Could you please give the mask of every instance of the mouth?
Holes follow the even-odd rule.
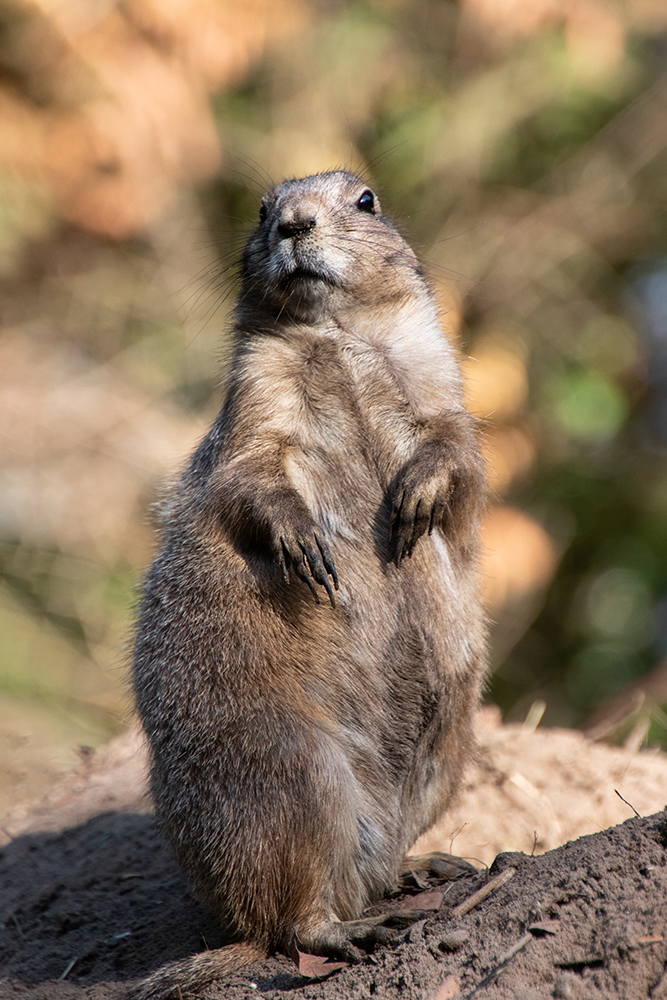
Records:
[[[320,282],[334,287],[335,282],[330,274],[321,269],[310,266],[298,265],[288,273],[284,275],[281,281],[281,286],[286,289],[296,284],[300,284],[304,283],[309,284]]]

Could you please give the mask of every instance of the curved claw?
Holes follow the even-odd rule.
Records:
[[[325,539],[321,537],[318,531],[314,530],[314,535],[321,553],[325,568],[327,572],[333,579],[335,589],[339,590],[339,584],[338,577],[333,558]]]
[[[439,524],[442,524],[444,519],[447,506],[445,500],[437,496],[432,506],[428,535],[432,534],[434,527]]]
[[[322,548],[316,534],[315,535],[319,551],[305,541],[299,540],[299,544],[304,556],[304,561],[307,565],[313,580],[314,580],[325,588],[333,607],[335,604],[335,600],[333,592],[322,557]],[[311,583],[310,577],[307,582]]]
[[[390,516],[390,558],[394,560],[398,566],[400,563],[405,542],[405,535],[401,528],[401,517],[404,499],[405,495],[404,491],[400,491],[395,495]]]
[[[392,524],[393,558],[398,566],[405,555],[410,555],[418,536],[415,537],[415,521],[420,501],[417,496],[408,496],[406,491],[402,491],[400,495],[400,505],[396,500],[392,512]]]
[[[309,567],[307,561],[305,553],[301,562],[297,561],[294,564],[294,568],[297,575],[302,581],[306,583],[315,599],[316,603],[320,603],[319,597],[309,571]]]
[[[409,543],[408,555],[411,555],[413,549],[419,538],[426,534],[431,523],[433,504],[427,499],[418,499],[414,512],[412,528],[412,532]]]
[[[413,490],[407,485],[400,486],[393,501],[390,519],[390,557],[398,566],[405,556],[411,556],[415,546],[421,537],[427,534],[432,534],[434,527],[443,525],[449,505],[448,500],[451,490],[450,483],[446,483],[446,489],[440,484],[428,481]]]
[[[405,492],[404,490],[399,490],[394,497],[392,504],[392,508],[390,516],[390,523],[393,528],[400,514]]]
[[[329,577],[331,577],[335,590],[339,588],[338,577],[332,555],[320,529],[313,528],[299,531],[285,531],[279,535],[280,551],[279,563],[285,582],[289,583],[289,569],[291,568],[298,577],[307,584],[317,603],[321,603],[315,584],[319,584],[325,588],[332,606],[336,606],[335,596]],[[316,544],[310,539],[314,539]]]
[[[289,584],[289,575],[286,557],[289,557],[289,553],[287,549],[283,538],[281,536],[280,541],[280,552],[279,563],[282,573],[284,582]]]

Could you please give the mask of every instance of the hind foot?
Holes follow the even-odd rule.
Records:
[[[297,944],[300,951],[342,960],[352,964],[360,962],[376,945],[388,945],[398,940],[401,931],[415,922],[428,916],[428,911],[415,909],[397,911],[350,921],[333,921],[321,924],[297,936]]]
[[[478,869],[463,858],[442,852],[433,852],[423,855],[407,855],[400,866],[398,884],[400,892],[412,892],[427,889],[439,884],[475,874]]]

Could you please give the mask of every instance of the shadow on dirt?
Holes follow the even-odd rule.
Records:
[[[151,816],[123,813],[106,813],[61,833],[20,835],[2,849],[0,861],[2,963],[4,975],[28,984],[59,979],[69,967],[67,978],[73,981],[84,977],[88,983],[139,976],[167,961],[222,943],[216,921],[196,899]]]
[[[198,998],[236,1000],[262,996],[308,1000],[354,1000],[372,994],[387,1000],[435,1000],[441,997],[505,1000],[570,997],[574,1000],[667,1000],[667,818],[664,813],[632,820],[533,858],[522,853],[500,854],[490,871],[453,884],[438,912],[410,928],[397,943],[322,982],[304,980],[286,958],[269,959],[196,993]],[[121,1000],[127,993],[127,980],[139,977],[169,961],[223,943],[215,920],[196,899],[151,816],[129,813],[106,813],[61,833],[19,835],[0,852],[1,1000]],[[508,869],[512,871],[501,887],[467,912],[460,909],[478,884]]]

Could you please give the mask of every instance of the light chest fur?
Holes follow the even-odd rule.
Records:
[[[242,462],[248,451],[261,449],[263,441],[285,441],[285,470],[290,481],[316,517],[334,535],[351,538],[361,543],[368,539],[368,522],[386,498],[392,479],[418,446],[423,427],[442,412],[443,400],[461,406],[461,383],[454,352],[443,334],[430,300],[416,296],[401,307],[369,309],[366,316],[357,308],[357,316],[310,326],[287,326],[277,338],[273,333],[256,338],[235,375],[237,426],[230,430],[229,463]],[[261,426],[245,427],[244,414],[262,414]]]

